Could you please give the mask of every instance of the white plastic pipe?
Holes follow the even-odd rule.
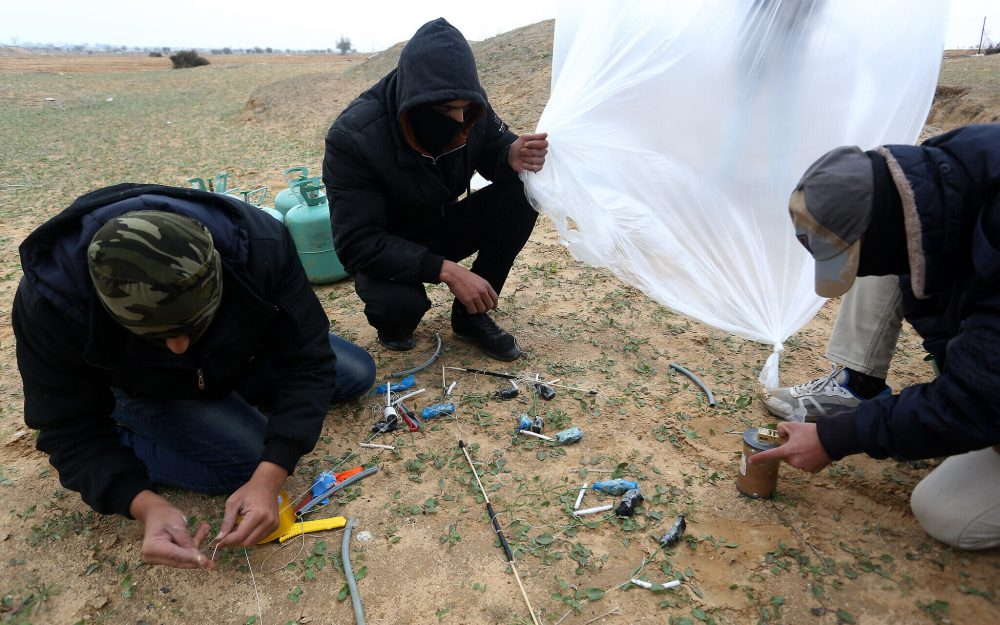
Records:
[[[538,438],[547,441],[554,441],[555,439],[551,437],[526,430],[519,430],[520,434],[526,435]]]
[[[584,483],[581,487],[574,505],[574,510],[579,510],[581,504],[585,493],[589,485],[588,483]]]
[[[580,516],[599,513],[611,510],[614,506],[611,504],[608,504],[599,506],[575,511],[573,515]]]
[[[646,589],[652,589],[655,584],[647,581],[634,578],[629,580],[631,583]],[[681,580],[672,580],[661,585],[663,589],[668,589],[676,587],[681,584]]]

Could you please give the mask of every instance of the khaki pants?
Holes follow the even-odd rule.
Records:
[[[897,276],[859,277],[850,291],[844,295],[827,351],[827,358],[833,363],[874,377],[885,378],[901,330],[902,318],[901,296]]]
[[[937,540],[957,548],[971,550],[986,549],[1000,545],[1000,452],[988,448],[948,458],[917,485],[911,496],[911,508],[926,532]],[[876,377],[885,377],[900,333],[902,320],[901,297],[896,276],[858,278],[852,288],[842,299],[841,305],[826,355],[831,362]]]

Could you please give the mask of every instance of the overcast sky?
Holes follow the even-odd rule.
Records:
[[[555,16],[556,0],[495,0],[488,2],[464,0],[409,0],[394,2],[375,0],[153,0],[0,0],[0,43],[29,42],[62,43],[103,43],[116,45],[221,48],[266,47],[304,49],[333,48],[338,37],[344,34],[361,51],[380,50],[409,37],[422,23],[442,15],[459,28],[469,40],[478,40]],[[965,47],[977,45],[983,17],[987,15],[987,35],[1000,42],[1000,0],[953,0],[946,47]]]

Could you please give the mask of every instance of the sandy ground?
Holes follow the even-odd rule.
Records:
[[[997,552],[961,553],[925,536],[908,508],[909,491],[936,462],[902,463],[852,457],[814,476],[783,468],[777,497],[771,501],[746,500],[733,488],[742,429],[772,421],[756,399],[756,375],[769,350],[672,313],[606,274],[572,260],[547,221],[541,218],[504,291],[497,320],[518,336],[528,356],[511,367],[489,361],[450,335],[446,288],[431,287],[432,307],[419,331],[418,351],[404,356],[379,349],[349,282],[316,288],[336,331],[370,350],[382,375],[422,360],[439,332],[446,346],[439,364],[526,372],[601,391],[596,397],[561,391],[553,401],[492,399],[498,380],[455,373],[458,412],[417,432],[380,437],[397,451],[373,453],[356,447],[372,423],[370,399],[332,408],[320,442],[288,484],[298,494],[320,470],[377,462],[381,472],[347,492],[319,515],[350,514],[371,537],[351,546],[370,623],[530,623],[512,577],[507,571],[456,441],[468,441],[517,555],[521,577],[542,622],[581,625],[613,610],[598,623],[795,623],[999,623]],[[3,258],[0,284],[0,524],[0,624],[352,623],[349,601],[340,601],[339,531],[248,551],[261,609],[242,550],[223,551],[219,572],[207,573],[144,566],[139,559],[141,527],[126,519],[97,516],[63,488],[23,425],[9,309],[20,273],[15,248],[27,233],[87,189],[131,178],[181,185],[187,176],[227,169],[243,184],[280,186],[282,168],[303,163],[318,167],[325,128],[343,105],[394,64],[392,51],[363,63],[310,57],[284,64],[219,64],[182,72],[110,65],[77,77],[0,65],[0,186]],[[516,131],[532,130],[547,94],[551,25],[541,23],[476,45],[482,75],[493,103]],[[614,475],[640,481],[648,502],[635,518],[594,517],[583,524],[568,513],[580,484]],[[788,342],[782,373],[787,382],[807,380],[828,370],[822,355],[838,305],[834,301]],[[587,432],[582,443],[561,449],[511,435],[515,417],[526,411],[545,415],[550,431],[575,424]],[[899,343],[889,381],[895,389],[932,378],[917,337],[907,329]],[[169,491],[192,520],[220,523],[223,499]],[[696,388],[667,367],[676,361],[701,374],[720,400],[710,408]],[[656,540],[680,513],[688,518],[688,537],[672,550],[658,551]],[[646,580],[685,579],[681,588],[660,593],[619,586],[639,569]],[[435,367],[417,377],[430,402],[439,397],[441,370]],[[932,132],[962,122],[941,112]],[[48,93],[60,94],[54,107],[36,105]],[[611,499],[590,493],[588,506]]]

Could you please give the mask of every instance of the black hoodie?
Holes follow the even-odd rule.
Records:
[[[422,26],[403,49],[396,69],[351,103],[334,122],[327,135],[323,177],[329,199],[336,251],[348,271],[381,279],[412,283],[438,282],[443,257],[432,253],[427,246],[444,217],[444,207],[457,199],[466,189],[475,170],[488,180],[512,179],[515,175],[507,163],[507,150],[516,137],[493,111],[480,84],[472,51],[462,34],[441,17]],[[467,100],[472,104],[464,126],[450,146],[437,157],[427,154],[415,139],[406,114],[416,106],[458,99]]]

